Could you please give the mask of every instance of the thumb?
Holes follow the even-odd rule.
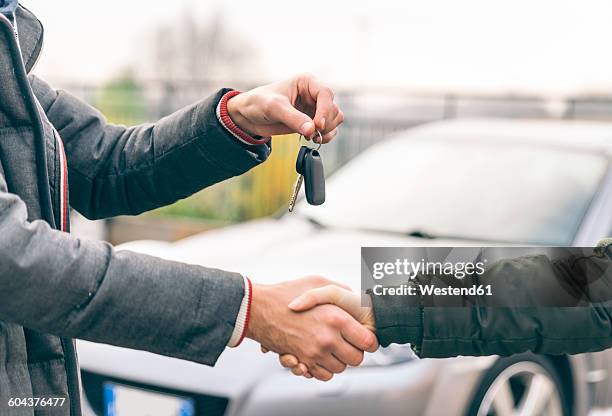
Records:
[[[293,132],[299,133],[308,138],[312,137],[315,133],[315,125],[313,120],[309,116],[293,107],[288,100],[281,105],[277,106],[274,117],[277,121],[283,124]]]
[[[288,307],[292,310],[298,312],[308,310],[318,305],[325,304],[333,304],[342,307],[339,302],[342,298],[342,291],[348,291],[346,290],[334,285],[329,285],[323,287],[312,289],[304,293],[289,303]]]

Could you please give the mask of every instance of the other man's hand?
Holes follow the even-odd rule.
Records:
[[[375,324],[373,311],[371,305],[362,306],[360,295],[344,288],[337,286],[329,285],[318,288],[312,289],[304,293],[295,299],[289,304],[289,308],[295,311],[305,311],[318,305],[331,304],[338,306],[347,312],[370,331],[375,332]],[[311,373],[306,363],[300,362],[296,356],[289,354],[282,354],[280,358],[281,365],[292,370],[295,375],[311,378]],[[371,300],[367,296],[366,301]]]
[[[253,292],[250,320],[247,336],[257,341],[266,348],[279,354],[289,354],[295,357],[299,357],[299,361],[307,366],[311,375],[320,380],[327,381],[336,373],[344,371],[347,365],[357,366],[362,362],[364,351],[375,351],[379,346],[373,333],[358,322],[347,312],[333,305],[321,305],[302,312],[294,312],[286,306],[300,294],[311,289],[332,284],[329,280],[318,277],[311,277],[274,285],[253,285]]]
[[[309,74],[304,74],[287,80],[256,88],[238,95],[230,99],[227,104],[227,108],[230,118],[240,129],[254,136],[269,136],[282,134],[299,133],[308,138],[314,137],[316,129],[320,131],[323,136],[323,142],[327,143],[336,136],[338,126],[345,120],[342,112],[334,101],[334,93],[330,88],[322,84]]]

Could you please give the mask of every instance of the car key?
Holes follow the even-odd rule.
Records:
[[[305,174],[304,169],[306,165],[305,160],[311,157],[311,152],[316,152],[316,156],[308,164],[309,173],[307,182],[309,183],[306,197],[308,202],[312,205],[319,205],[323,203],[325,199],[325,187],[322,160],[318,151],[321,147],[323,143],[323,138],[321,132],[317,130],[316,132],[319,137],[319,145],[316,150],[306,145],[306,139],[300,134],[300,143],[304,143],[300,148],[296,161],[296,171],[298,174],[289,203],[289,212],[292,212],[295,206],[299,192],[305,180]]]
[[[294,185],[292,194],[290,199],[288,212],[292,212],[295,206],[295,204],[304,180],[303,171],[303,163],[305,156],[311,149],[305,146],[301,146],[296,160],[296,172],[299,174]]]
[[[305,154],[303,163],[302,172],[305,184],[305,190],[307,202],[311,205],[322,205],[325,201],[325,182],[323,162],[320,154],[318,150],[310,149],[310,151]]]

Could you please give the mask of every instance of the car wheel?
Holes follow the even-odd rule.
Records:
[[[514,356],[501,358],[486,372],[477,389],[470,406],[467,415],[472,416],[570,416],[570,409],[569,402],[558,374],[551,362],[545,357],[532,354],[520,354]]]

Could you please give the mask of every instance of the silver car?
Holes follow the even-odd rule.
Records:
[[[235,225],[175,242],[137,241],[121,247],[184,262],[238,271],[258,282],[274,282],[315,274],[345,282],[359,290],[361,246],[555,245],[589,246],[612,233],[612,123],[470,119],[435,123],[408,130],[363,152],[328,180],[328,200],[321,208],[300,203],[293,214]],[[214,368],[142,352],[79,341],[78,345],[85,396],[89,413],[98,415],[205,416],[236,415],[264,416],[361,415],[583,415],[612,405],[612,351],[571,356],[541,356],[527,353],[509,357],[461,357],[449,359],[417,359],[407,345],[394,345],[367,356],[362,366],[350,369],[326,383],[295,377],[279,365],[274,354],[262,354],[257,343],[247,340],[238,348],[226,350]]]

